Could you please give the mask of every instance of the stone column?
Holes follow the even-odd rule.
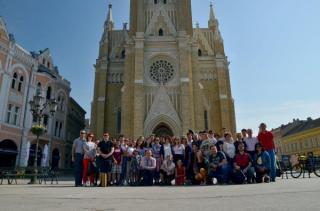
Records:
[[[180,60],[180,80],[181,86],[180,84],[181,100],[181,122],[182,120],[181,129],[182,129],[181,133],[184,134],[189,130],[187,129],[193,129],[195,125],[194,124],[194,109],[192,81],[193,79],[192,70],[191,51],[191,47],[189,43],[189,39],[184,32],[179,32],[180,34],[178,40]]]
[[[135,64],[134,69],[135,67],[134,76],[134,90],[133,95],[134,93],[133,116],[133,134],[134,138],[136,138],[142,135],[143,135],[144,128],[145,112],[145,97],[143,80],[144,78],[144,33],[142,32],[137,32],[135,42]]]
[[[105,128],[105,124],[104,124],[106,116],[105,115],[105,109],[107,101],[106,97],[107,95],[107,62],[103,62],[99,61],[97,65],[95,75],[94,100],[92,110],[93,108],[93,127],[94,131],[93,132],[99,137],[100,135],[101,137],[104,132]]]
[[[122,94],[121,99],[121,133],[129,137],[133,137],[133,111],[133,103],[134,95],[133,97],[134,81],[134,72],[135,58],[134,47],[135,46],[131,45],[127,47],[126,48],[126,55],[124,72],[123,79],[124,84],[121,90]]]
[[[221,115],[221,126],[232,132],[235,132],[235,119],[233,113],[234,115],[233,100],[231,95],[230,84],[229,75],[228,64],[227,60],[224,58],[220,58],[222,59],[217,59],[217,78],[218,82],[220,103]]]

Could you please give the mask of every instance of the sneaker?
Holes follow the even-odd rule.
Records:
[[[218,180],[215,178],[212,179],[212,184],[214,185],[218,184]]]

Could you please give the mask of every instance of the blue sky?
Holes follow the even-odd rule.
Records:
[[[220,30],[224,39],[226,53],[230,62],[230,68],[231,82],[236,111],[238,129],[252,127],[255,131],[261,121],[265,122],[271,127],[276,127],[295,118],[305,119],[309,117],[318,118],[320,109],[320,96],[319,92],[320,76],[320,12],[320,0],[314,0],[258,0],[216,0],[214,4],[216,16],[220,24]],[[14,34],[17,42],[29,51],[34,51],[46,48],[50,48],[55,63],[64,77],[71,81],[72,87],[71,94],[90,115],[90,106],[93,94],[94,73],[93,65],[98,55],[98,44],[101,37],[107,10],[108,0],[29,0],[25,1],[17,0],[0,0],[0,15],[4,17],[9,32]],[[194,24],[198,21],[201,27],[207,27],[210,0],[193,0],[193,16]],[[121,28],[123,22],[129,22],[129,0],[113,0],[113,13],[117,28]]]

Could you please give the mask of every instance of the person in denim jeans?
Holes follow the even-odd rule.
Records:
[[[80,137],[74,140],[72,148],[72,162],[74,162],[74,166],[75,172],[74,171],[75,181],[75,186],[77,187],[82,186],[83,167],[83,161],[84,151],[83,146],[86,141],[85,136],[86,138],[86,131],[82,130],[80,133]]]
[[[262,144],[258,143],[257,143],[255,147],[256,152],[253,162],[256,174],[256,181],[257,183],[268,182],[270,181],[270,175],[269,177],[271,170],[271,160],[269,155],[267,151],[264,150]]]
[[[216,146],[214,145],[210,147],[211,154],[209,155],[208,164],[208,175],[209,179],[217,178],[215,179],[217,179],[219,183],[228,183],[229,179],[230,166],[227,161],[225,154],[221,151],[218,151]]]
[[[265,151],[269,154],[270,160],[270,173],[271,181],[274,182],[276,178],[276,162],[275,147],[273,134],[269,131],[266,130],[267,126],[265,123],[261,123],[259,127],[260,131],[259,132],[258,138],[259,142],[263,147]]]

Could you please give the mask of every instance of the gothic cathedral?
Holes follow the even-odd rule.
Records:
[[[130,29],[125,23],[122,30],[115,30],[112,14],[112,5],[110,5],[100,45],[99,56],[96,63],[94,93],[94,98],[92,104],[91,124],[92,132],[100,137],[107,130],[112,136],[123,134],[128,137],[136,138],[142,135],[147,136],[151,134],[179,136],[185,134],[190,129],[197,131],[211,129],[219,133],[223,127],[232,132],[236,131],[234,105],[231,92],[228,61],[224,51],[224,46],[212,5],[210,7],[210,15],[207,28],[193,28],[192,19],[191,0],[130,0]]]

